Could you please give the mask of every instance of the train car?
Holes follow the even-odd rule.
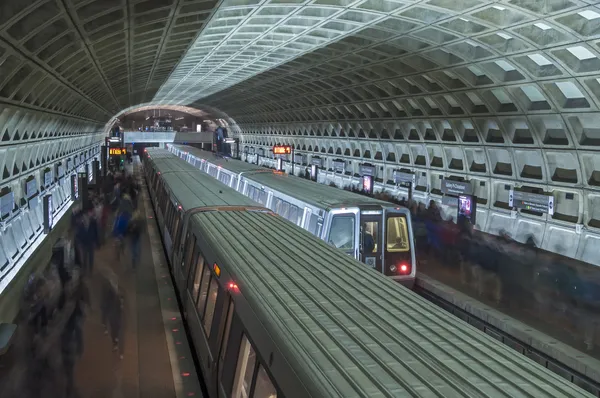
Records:
[[[164,243],[168,259],[172,266],[176,284],[180,287],[186,280],[185,269],[172,265],[177,264],[181,265],[185,256],[191,254],[184,252],[183,244],[185,240],[183,236],[179,234],[180,230],[179,225],[185,222],[190,212],[198,208],[208,209],[212,207],[228,206],[233,207],[242,207],[250,211],[271,211],[265,208],[257,207],[256,203],[213,179],[199,172],[197,168],[181,160],[165,149],[147,149],[144,153],[144,170],[150,193],[151,201],[155,209],[158,226]]]
[[[458,397],[550,397],[569,398],[590,396],[578,387],[442,310],[410,291],[266,209],[243,205],[249,199],[196,170],[196,182],[186,179],[191,172],[179,165],[180,159],[155,159],[151,153],[145,164],[148,185],[158,178],[158,190],[149,189],[156,212],[182,205],[181,217],[167,217],[164,227],[182,241],[182,252],[176,251],[174,267],[182,269],[184,281],[176,286],[185,308],[183,312],[190,330],[209,397],[254,398]]]
[[[187,146],[179,145],[169,145],[169,149],[178,156],[227,185],[322,239],[387,276],[409,287],[413,286],[416,273],[416,261],[412,225],[408,209],[398,207],[387,202],[326,186],[237,160],[216,157],[211,153]]]

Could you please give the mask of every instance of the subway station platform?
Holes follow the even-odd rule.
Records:
[[[141,238],[141,257],[137,268],[133,271],[128,249],[119,260],[114,245],[110,239],[96,252],[94,268],[91,276],[86,277],[87,286],[90,292],[91,304],[86,310],[84,329],[83,353],[75,366],[75,397],[86,398],[153,397],[157,398],[203,396],[183,323],[180,316],[176,295],[172,285],[167,263],[144,185],[138,201],[139,207],[146,219],[145,230]],[[26,355],[27,349],[26,333],[19,333],[27,326],[19,325],[14,342],[6,355],[0,357],[0,394],[3,398],[22,397],[30,398],[29,394],[23,394],[22,386],[32,383],[39,383],[42,393],[32,395],[43,397],[66,397],[64,373],[60,359],[61,346],[60,333],[74,306],[68,304],[49,323],[40,355],[47,359],[46,373],[41,380],[27,380],[34,374],[31,369],[31,357]],[[101,317],[101,283],[103,268],[111,269],[118,277],[119,288],[124,297],[124,325],[121,339],[122,351],[114,351],[111,339],[105,332]]]

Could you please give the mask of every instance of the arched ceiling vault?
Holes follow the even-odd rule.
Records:
[[[189,106],[227,120],[244,142],[259,144],[291,139],[299,147],[326,148],[326,154],[384,163],[389,167],[403,165],[427,173],[430,189],[435,189],[437,175],[454,174],[480,179],[489,186],[531,186],[556,193],[560,217],[546,219],[524,218],[510,223],[517,236],[530,230],[543,242],[558,242],[579,224],[585,226],[580,238],[573,238],[572,255],[587,258],[595,236],[600,236],[600,9],[595,0],[6,0],[0,2],[0,121],[3,135],[23,137],[23,128],[38,133],[67,126],[70,131],[101,135],[114,117],[139,106]],[[485,206],[491,214],[502,215],[503,191],[494,187]],[[21,145],[11,138],[0,145]]]

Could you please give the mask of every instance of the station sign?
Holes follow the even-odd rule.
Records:
[[[553,215],[554,213],[554,196],[511,190],[509,192],[509,206],[531,211]]]
[[[311,158],[311,165],[314,165],[318,167],[322,167],[322,159],[319,157],[315,157]]]
[[[0,197],[0,218],[4,218],[6,216],[11,213],[14,208],[14,194],[12,191],[7,193]]]
[[[454,196],[463,195],[472,195],[473,191],[472,183],[443,179],[441,189],[443,194],[450,195],[456,195]]]
[[[292,150],[292,149],[290,145],[276,145],[274,146],[273,147],[273,154],[276,155],[286,155],[291,154]]]
[[[344,173],[345,171],[345,161],[341,160],[334,160],[333,163],[333,168],[335,172]]]
[[[25,182],[25,189],[26,197],[29,198],[37,193],[37,182],[34,177],[32,180]]]
[[[302,154],[295,153],[294,156],[294,162],[297,164],[304,164],[305,162],[305,156],[306,155]]]
[[[53,178],[51,170],[48,170],[43,172],[43,178],[44,184],[43,184],[47,189],[52,183]]]
[[[410,173],[404,172],[398,170],[394,170],[393,174],[395,183],[399,185],[410,185],[408,184],[415,185],[416,183],[416,176],[414,173]]]
[[[126,155],[126,148],[123,148],[109,147],[109,155],[113,155],[117,156]]]
[[[264,148],[258,148],[258,154],[259,156],[264,157]]]
[[[364,165],[360,165],[359,171],[361,176],[374,176],[375,174],[375,166],[370,165],[366,165],[362,164]]]

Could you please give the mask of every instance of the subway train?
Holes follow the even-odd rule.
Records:
[[[268,208],[283,217],[387,276],[410,288],[413,286],[417,270],[412,225],[408,209],[396,206],[387,202],[322,185],[241,161],[216,157],[211,153],[187,146],[179,145],[169,145],[169,149],[178,156],[232,188]]]
[[[462,397],[592,397],[581,389],[458,319],[323,241],[209,176],[163,149],[148,149],[144,156],[144,173],[158,225],[163,236],[172,273],[209,397],[246,398]]]

